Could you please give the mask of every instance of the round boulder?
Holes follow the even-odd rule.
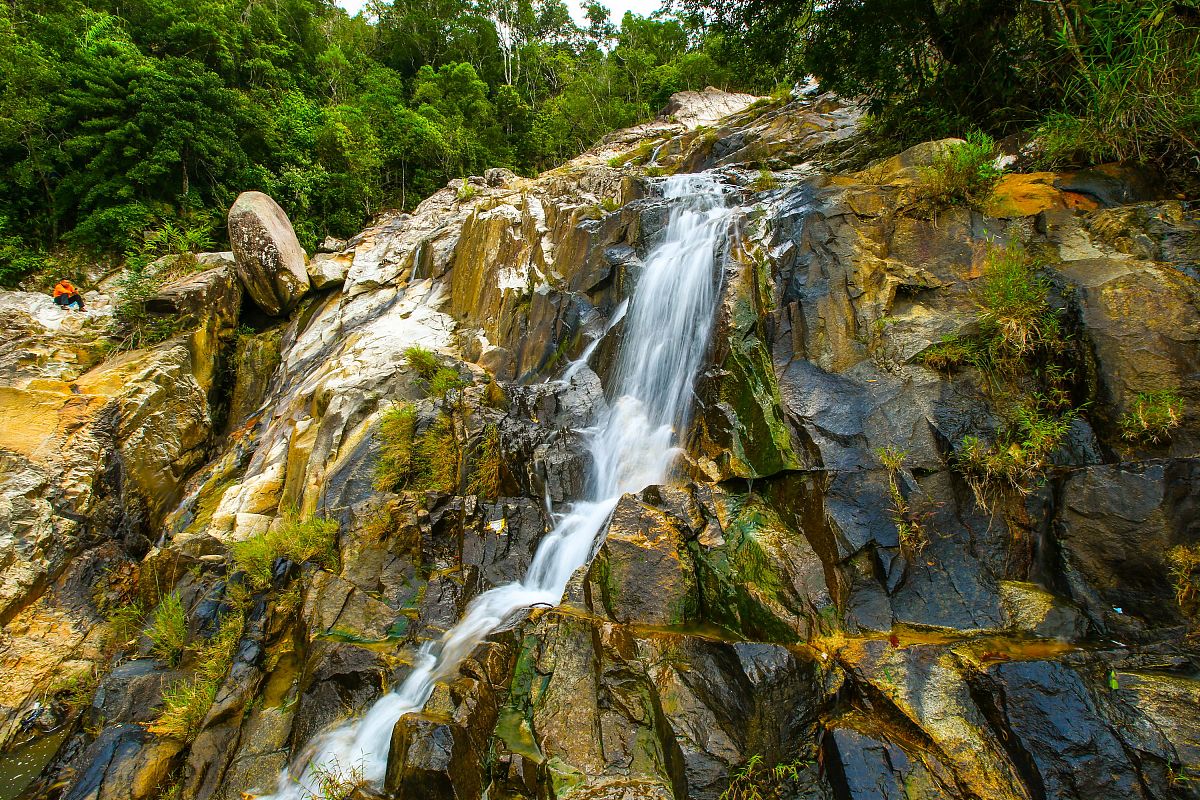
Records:
[[[299,243],[291,223],[283,209],[268,195],[255,191],[243,192],[235,201],[228,213],[228,231],[238,274],[247,291],[258,306],[269,315],[277,316],[287,312],[310,288],[305,262],[305,254]]]

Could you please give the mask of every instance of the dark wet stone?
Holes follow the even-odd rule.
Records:
[[[385,785],[388,791],[399,796],[432,800],[476,800],[482,791],[479,758],[465,729],[446,720],[424,714],[408,714],[401,718],[394,729]]]

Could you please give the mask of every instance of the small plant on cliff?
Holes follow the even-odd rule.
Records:
[[[1191,617],[1196,616],[1200,599],[1200,543],[1187,545],[1181,544],[1168,551],[1167,558],[1175,590],[1177,602],[1185,615]]]
[[[238,568],[245,571],[252,587],[262,589],[271,584],[274,563],[281,557],[298,564],[311,560],[326,568],[336,567],[338,556],[337,543],[338,525],[336,521],[318,517],[311,517],[301,520],[291,514],[285,516],[283,524],[233,545],[232,550],[234,561]]]
[[[990,246],[983,268],[983,277],[975,292],[975,301],[980,310],[980,320],[992,342],[995,360],[1023,356],[1042,344],[1051,344],[1060,334],[1058,321],[1048,302],[1049,284],[1037,274],[1037,263],[1023,247],[1014,244],[1004,247]]]
[[[463,177],[456,193],[456,197],[459,202],[464,202],[474,197],[477,191],[475,187],[470,183],[466,177]]]
[[[115,605],[104,610],[106,621],[109,626],[110,645],[122,649],[128,644],[139,634],[146,615],[146,608],[140,601],[135,599],[129,602]]]
[[[943,338],[941,342],[928,348],[920,354],[920,360],[927,367],[940,372],[949,373],[967,365],[982,366],[982,356],[980,344],[974,340],[967,337],[949,336]]]
[[[928,537],[920,516],[911,508],[900,487],[900,479],[908,453],[890,445],[876,451],[881,463],[888,472],[888,489],[892,504],[891,511],[893,521],[896,526],[901,549],[909,555],[920,553],[928,543]]]
[[[922,183],[918,190],[918,200],[924,205],[934,209],[959,204],[979,206],[986,202],[993,192],[1002,172],[995,164],[995,142],[983,132],[973,132],[964,141],[946,146],[934,158],[929,166],[921,171]]]
[[[307,790],[307,800],[349,800],[365,780],[364,766],[360,763],[344,767],[335,759],[331,765],[314,764],[311,771],[312,783],[315,791]]]
[[[1062,444],[1075,417],[1072,410],[1058,417],[1042,413],[1035,406],[1018,409],[1014,417],[994,443],[988,444],[978,437],[966,436],[961,441],[955,455],[955,463],[971,488],[980,507],[989,509],[997,489],[1012,488],[1023,494],[1028,494],[1031,485],[1040,483],[1054,451]]]
[[[453,493],[458,489],[462,455],[462,449],[455,434],[453,418],[446,414],[440,414],[437,420],[416,441],[417,452],[423,469],[419,482],[411,488],[431,490],[446,493]]]
[[[430,396],[442,399],[455,392],[467,386],[468,382],[462,379],[457,370],[451,367],[444,367],[437,370],[428,383],[428,389]]]
[[[768,767],[761,755],[755,754],[738,770],[734,772],[731,782],[724,792],[719,796],[718,800],[781,800],[792,795],[802,771],[808,766],[807,762],[798,759]]]
[[[414,370],[421,379],[427,382],[431,380],[441,367],[436,354],[427,348],[414,344],[403,351],[403,357],[408,365]]]
[[[385,412],[381,420],[379,434],[381,445],[380,458],[376,465],[375,487],[381,491],[389,491],[408,480],[414,471],[413,448],[417,418],[415,408],[410,404],[403,404],[392,408]]]
[[[163,706],[156,720],[147,727],[150,732],[163,736],[188,741],[198,733],[215,699],[217,690],[231,666],[244,630],[245,618],[245,599],[242,593],[231,592],[229,596],[234,610],[221,617],[217,632],[201,646],[197,654],[194,673],[191,678],[179,682],[167,688],[163,693]]]
[[[768,169],[764,167],[759,172],[757,176],[751,185],[751,189],[755,192],[762,192],[776,189],[779,185],[777,180],[772,172]]]
[[[152,644],[152,651],[156,657],[172,666],[177,664],[182,656],[186,644],[188,629],[185,611],[178,593],[172,592],[163,597],[155,611],[146,633]]]
[[[486,499],[493,500],[498,496],[499,492],[502,464],[503,466],[500,434],[498,426],[494,424],[485,425],[476,457],[475,464],[469,486],[469,491]]]
[[[1157,391],[1138,394],[1128,412],[1121,417],[1120,424],[1123,438],[1132,441],[1151,444],[1162,444],[1170,441],[1173,430],[1182,424],[1184,408],[1184,399],[1172,391]]]

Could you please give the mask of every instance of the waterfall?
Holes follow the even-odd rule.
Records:
[[[469,604],[461,621],[436,642],[426,642],[404,684],[380,698],[364,716],[322,734],[306,751],[310,754],[299,773],[283,771],[273,800],[304,800],[317,794],[315,783],[321,773],[361,767],[364,778],[378,785],[384,779],[392,730],[402,715],[422,709],[438,680],[452,673],[477,644],[520,610],[537,604],[558,605],[570,577],[594,555],[612,512],[622,495],[665,481],[678,452],[676,434],[688,425],[694,380],[707,348],[718,295],[717,257],[732,211],[726,207],[722,187],[709,175],[686,175],[667,178],[663,192],[671,207],[663,239],[649,253],[628,307],[623,343],[610,393],[612,402],[587,442],[593,460],[583,499],[575,502],[541,541],[524,580],[485,591]]]

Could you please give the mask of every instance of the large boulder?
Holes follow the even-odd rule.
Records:
[[[298,241],[292,225],[283,209],[269,196],[260,192],[243,192],[235,201],[228,213],[228,231],[236,262],[237,272],[250,296],[262,310],[274,317],[289,311],[311,287],[305,264],[305,254]]]

